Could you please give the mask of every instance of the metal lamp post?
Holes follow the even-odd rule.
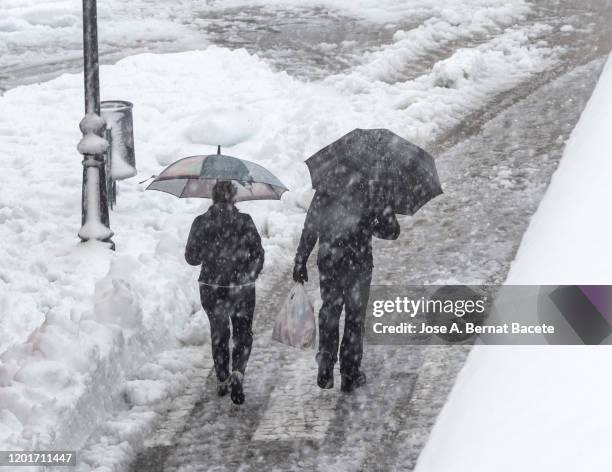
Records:
[[[114,249],[110,227],[105,164],[105,153],[109,145],[105,138],[106,122],[100,117],[100,96],[97,29],[97,0],[83,0],[83,39],[84,63],[85,116],[79,125],[83,136],[77,148],[83,156],[82,215],[82,226],[78,235],[82,241],[97,240],[109,243],[111,248]]]

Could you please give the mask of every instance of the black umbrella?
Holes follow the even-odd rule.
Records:
[[[396,213],[411,215],[431,199],[442,193],[433,157],[417,146],[386,129],[355,129],[336,141],[322,149],[306,160],[310,172],[313,188],[331,193],[339,193],[346,192],[348,188],[363,188],[358,183],[376,182],[377,186],[382,188],[387,199]]]

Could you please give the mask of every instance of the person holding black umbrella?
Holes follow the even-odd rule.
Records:
[[[315,193],[307,213],[294,264],[293,279],[300,284],[308,280],[306,263],[318,239],[319,245],[317,264],[319,270],[322,304],[319,314],[319,349],[316,356],[318,364],[317,385],[325,389],[334,387],[333,370],[339,354],[342,391],[348,393],[366,383],[366,377],[361,367],[365,318],[373,267],[372,237],[395,240],[401,231],[395,213],[412,215],[429,200],[442,193],[433,158],[420,148],[385,129],[356,129],[316,153],[306,161]],[[345,312],[344,334],[339,347],[339,322],[343,307]]]
[[[372,236],[388,239],[398,239],[400,228],[394,213],[389,206],[385,206],[381,193],[367,194],[367,188],[361,183],[356,183],[341,195],[334,195],[321,190],[316,191],[308,211],[295,259],[293,279],[300,284],[308,280],[306,263],[318,239],[319,243],[317,262],[319,271],[322,305],[319,314],[319,349],[317,355],[318,369],[317,384],[325,390],[334,386],[333,369],[338,358],[339,322],[343,307],[345,311],[344,333],[340,347],[341,390],[348,393],[366,383],[366,376],[360,369],[363,350],[363,330],[373,268],[372,245]],[[366,198],[357,198],[365,193]]]

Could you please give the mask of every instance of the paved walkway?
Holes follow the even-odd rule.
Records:
[[[453,382],[454,376],[463,363],[468,347],[403,347],[369,346],[363,363],[370,382],[367,386],[351,395],[342,394],[339,389],[339,375],[336,371],[336,389],[323,391],[316,386],[316,368],[313,351],[304,352],[283,346],[270,339],[271,323],[288,289],[283,275],[274,294],[259,301],[256,314],[255,342],[247,373],[245,387],[248,401],[241,407],[233,406],[228,397],[218,398],[215,391],[215,378],[211,369],[206,376],[196,378],[184,396],[192,396],[194,408],[170,412],[166,421],[138,458],[133,471],[156,471],[343,470],[391,470],[400,457],[415,463],[418,452],[405,457],[402,448],[406,438],[400,433],[407,428],[415,433],[411,439],[416,451],[420,450]],[[316,268],[311,268],[311,280],[316,280]]]
[[[338,388],[324,392],[315,386],[316,371],[313,352],[302,352],[270,341],[272,322],[289,289],[289,273],[285,273],[265,283],[271,290],[259,297],[256,313],[255,342],[246,377],[247,403],[239,408],[216,396],[213,371],[194,380],[181,402],[181,411],[172,411],[132,466],[134,471],[221,471],[300,470],[343,471],[412,470],[438,414],[470,349],[466,346],[366,346],[364,365],[369,385],[351,395],[343,395]],[[599,59],[556,80],[505,110],[483,127],[478,135],[446,152],[437,160],[446,195],[434,201],[415,217],[402,221],[403,233],[398,242],[376,241],[374,283],[489,283],[502,282],[532,213],[534,212],[560,156],[565,142],[593,88],[603,61]],[[311,266],[308,288],[316,300],[316,268]]]

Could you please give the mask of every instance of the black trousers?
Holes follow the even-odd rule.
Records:
[[[326,357],[334,363],[338,360],[339,326],[340,317],[344,307],[345,313],[344,331],[340,350],[340,373],[351,376],[355,375],[360,367],[363,353],[363,338],[366,310],[369,296],[372,273],[372,268],[368,266],[358,266],[350,265],[344,268],[336,268],[332,271],[320,269],[320,289],[322,301],[322,306],[319,313],[319,351],[317,355],[318,359]]]
[[[230,351],[229,347],[230,333],[230,319],[233,335],[233,347],[231,352],[232,364],[232,370],[240,372],[244,374],[251,350],[253,339],[252,326],[255,303],[255,284],[232,287],[216,287],[200,284],[200,294],[202,305],[208,317],[210,323],[212,352],[216,374],[219,381],[224,381],[230,376]]]

